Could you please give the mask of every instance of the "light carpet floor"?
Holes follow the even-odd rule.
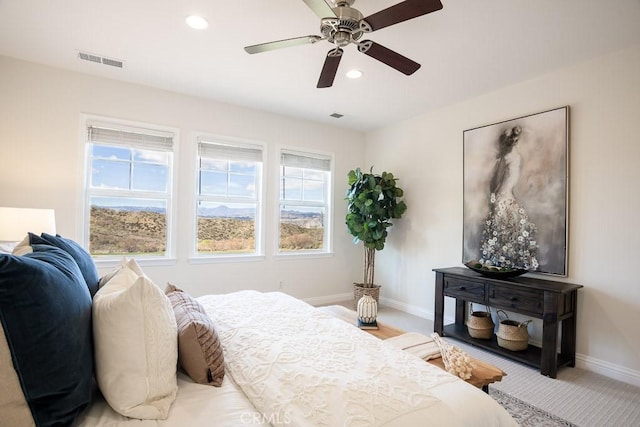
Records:
[[[452,339],[448,341],[457,345],[472,356],[497,366],[508,374],[502,381],[489,386],[581,427],[640,427],[640,388],[582,369],[565,367],[561,368],[555,380],[542,375],[535,369]],[[433,322],[389,307],[380,307],[378,316],[379,320],[404,330],[418,332],[428,335],[433,331]],[[352,301],[342,303],[347,307],[352,308]]]

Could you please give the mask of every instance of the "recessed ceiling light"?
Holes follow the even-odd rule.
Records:
[[[208,27],[208,23],[206,19],[200,16],[196,15],[191,15],[185,18],[185,20],[188,26],[194,29],[205,29]]]
[[[362,77],[363,73],[359,70],[356,69],[352,69],[346,73],[346,75],[348,78],[355,79]]]

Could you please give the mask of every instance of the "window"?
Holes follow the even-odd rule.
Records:
[[[198,176],[196,200],[197,232],[196,255],[256,255],[261,252],[260,237],[262,165],[263,150],[260,146],[245,144],[214,141],[210,138],[198,137]]]
[[[330,194],[331,158],[323,155],[297,152],[282,150],[281,155],[280,166],[279,253],[306,252],[330,252],[329,238]]]
[[[170,217],[172,202],[172,175],[174,142],[174,133],[115,124],[89,123],[87,129],[86,169],[87,173],[86,198],[86,243],[93,256],[123,256],[167,257],[172,254],[170,242]]]

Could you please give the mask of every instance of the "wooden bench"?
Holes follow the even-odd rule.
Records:
[[[473,366],[472,376],[467,382],[487,392],[489,384],[499,381],[507,374],[500,369],[476,358],[471,358],[471,362]],[[337,305],[328,306],[319,308],[326,313],[334,316],[353,324],[356,328],[356,313],[348,308]],[[407,332],[402,330],[378,321],[378,330],[364,330],[382,340],[401,335]],[[427,362],[440,368],[445,369],[442,357],[429,360]]]

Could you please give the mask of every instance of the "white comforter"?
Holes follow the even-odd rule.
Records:
[[[221,388],[197,384],[182,373],[178,373],[178,394],[166,420],[135,420],[119,415],[100,397],[83,413],[76,426],[128,427],[132,425],[155,427],[229,427],[282,425],[291,427],[318,426],[386,426],[390,427],[435,426],[517,426],[515,422],[504,409],[483,392],[406,352],[397,349],[341,320],[337,319],[285,294],[244,291],[225,295],[206,296],[198,298],[214,321],[225,349],[226,375]]]
[[[328,315],[299,300],[281,293],[259,293],[252,290],[223,295],[212,295],[198,298],[215,324],[223,345],[227,370],[258,411],[273,425],[306,426],[467,426],[516,425],[513,419],[487,395],[462,381],[408,353],[397,349],[341,320]]]

